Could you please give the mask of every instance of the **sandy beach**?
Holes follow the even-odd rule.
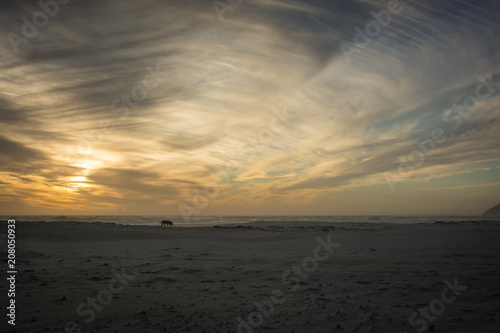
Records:
[[[16,222],[17,244],[16,319],[15,329],[3,320],[2,326],[13,332],[425,332],[495,332],[500,326],[500,267],[500,225],[494,223],[372,224],[339,223],[291,224],[270,222],[206,228],[131,226],[106,223],[49,222]]]

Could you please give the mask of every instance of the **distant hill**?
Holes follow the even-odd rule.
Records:
[[[497,205],[489,209],[481,215],[484,216],[500,216],[500,204]]]

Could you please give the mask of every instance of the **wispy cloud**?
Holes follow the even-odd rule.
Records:
[[[403,158],[419,147],[414,142],[431,138],[433,129],[442,128],[449,138],[403,179],[409,184],[469,173],[478,168],[498,165],[500,86],[457,128],[443,118],[444,112],[474,93],[480,77],[491,75],[494,82],[500,81],[499,4],[494,1],[401,1],[402,12],[394,14],[373,40],[346,60],[341,43],[355,46],[356,31],[375,19],[372,13],[387,9],[387,1],[364,0],[348,1],[246,1],[220,21],[209,1],[72,1],[60,7],[58,13],[15,53],[7,35],[10,31],[22,36],[23,16],[30,20],[40,7],[31,1],[4,1],[0,6],[1,51],[0,106],[2,165],[0,185],[9,192],[9,208],[39,212],[71,211],[106,212],[163,213],[178,214],[178,202],[190,203],[195,189],[214,185],[213,174],[237,164],[238,169],[205,213],[237,213],[242,201],[257,208],[271,202],[285,202],[291,206],[315,204],[320,196],[357,187],[386,184],[386,173],[397,174]],[[285,108],[293,117],[269,137],[264,134],[277,111]],[[137,100],[150,72],[154,70],[155,87]],[[284,205],[271,213],[287,213]],[[26,200],[29,189],[38,193]],[[352,214],[356,213],[356,202],[352,202]]]

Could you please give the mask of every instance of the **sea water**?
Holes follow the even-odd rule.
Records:
[[[340,222],[365,223],[388,223],[409,224],[407,223],[464,222],[468,221],[475,222],[483,221],[496,222],[500,222],[500,217],[472,216],[404,216],[382,215],[371,216],[367,215],[359,216],[354,215],[338,216],[231,216],[191,216],[188,220],[180,215],[66,215],[11,215],[7,216],[0,216],[1,221],[12,219],[19,221],[35,221],[58,222],[68,221],[83,222],[104,222],[120,224],[139,225],[158,225],[161,220],[170,220],[177,226],[194,227],[198,227],[233,224],[241,224],[260,221],[269,222],[302,222],[306,223],[323,222],[329,222],[333,223]]]

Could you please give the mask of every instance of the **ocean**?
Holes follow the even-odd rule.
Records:
[[[83,222],[105,222],[127,225],[158,225],[161,220],[171,220],[176,226],[191,227],[208,227],[218,225],[241,224],[260,221],[271,222],[284,222],[288,221],[295,222],[329,222],[334,223],[338,222],[367,223],[392,223],[403,224],[420,223],[482,221],[496,222],[500,222],[500,217],[484,216],[394,216],[390,215],[360,216],[253,216],[192,216],[188,221],[180,215],[73,215],[4,215],[0,217],[0,221],[5,221],[9,219],[14,219],[17,221],[35,221],[58,222],[68,221]]]

